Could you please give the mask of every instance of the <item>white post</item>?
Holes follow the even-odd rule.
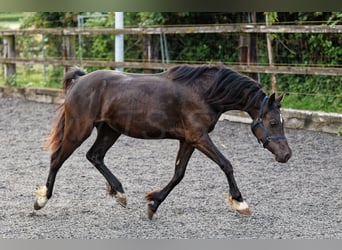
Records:
[[[117,34],[115,37],[115,62],[124,62],[124,35],[122,34]],[[124,17],[123,12],[115,12],[115,29],[123,29],[124,27]],[[119,67],[115,69],[118,71],[124,71],[124,69],[123,67]]]

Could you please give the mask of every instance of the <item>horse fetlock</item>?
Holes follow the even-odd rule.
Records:
[[[241,202],[234,199],[229,195],[227,197],[227,201],[231,208],[236,211],[243,215],[250,216],[251,216],[252,213],[247,203],[248,202],[243,201]]]
[[[150,202],[151,201],[157,201],[158,199],[157,197],[160,191],[161,190],[154,190],[149,192],[145,195],[145,199]]]
[[[117,192],[114,190],[108,182],[106,182],[106,189],[107,193],[111,196],[115,196]]]
[[[126,208],[127,204],[127,197],[125,193],[119,192],[113,189],[109,183],[107,181],[106,183],[106,189],[108,194],[116,199],[116,200],[121,206]]]
[[[147,204],[147,214],[149,219],[152,220],[153,217],[156,212],[156,208],[153,207],[154,203],[153,201],[149,201]]]
[[[45,186],[39,186],[37,185],[35,192],[35,198],[34,209],[37,210],[38,210],[44,207],[46,204],[48,200],[47,195],[47,187]]]
[[[152,219],[158,208],[160,204],[160,202],[157,197],[160,191],[159,190],[155,190],[150,192],[145,195],[145,199],[147,200],[147,210],[148,218],[151,219]]]
[[[153,200],[148,200],[147,203],[147,214],[149,219],[152,220],[152,219],[158,208],[160,204],[160,202]]]

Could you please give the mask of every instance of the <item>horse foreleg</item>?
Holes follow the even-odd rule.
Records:
[[[233,210],[235,210],[244,215],[251,215],[251,211],[247,203],[244,201],[236,183],[233,173],[233,168],[231,164],[222,154],[213,143],[208,135],[204,135],[194,143],[194,146],[211,159],[219,165],[222,170],[225,174],[227,178],[230,190],[230,195],[228,195],[227,200]]]
[[[173,177],[169,183],[160,191],[153,191],[146,194],[144,198],[148,201],[147,210],[149,219],[151,219],[156,212],[159,206],[165,199],[175,186],[183,179],[188,162],[194,150],[194,147],[185,142],[181,141],[177,157],[176,159],[175,170]]]

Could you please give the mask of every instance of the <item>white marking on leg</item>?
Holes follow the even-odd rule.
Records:
[[[152,205],[154,205],[154,201],[153,200],[149,200],[147,203],[147,204]]]
[[[126,207],[127,203],[127,198],[125,193],[123,193],[117,192],[114,196],[116,200],[121,206]]]
[[[249,208],[248,204],[244,201],[242,202],[237,202],[235,207],[237,211],[238,210],[242,210],[249,209]]]
[[[241,202],[238,201],[233,199],[232,198],[230,195],[228,195],[227,200],[232,209],[237,211],[241,214],[246,215],[251,215],[251,213],[250,209],[248,205],[245,201]]]
[[[177,167],[180,163],[180,159],[178,159],[176,163]]]
[[[48,200],[47,195],[47,187],[45,186],[37,186],[35,192],[36,199],[36,203],[40,208],[44,207]]]

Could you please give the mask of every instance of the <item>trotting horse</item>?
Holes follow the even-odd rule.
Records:
[[[274,154],[277,161],[283,163],[287,162],[291,156],[291,150],[284,134],[283,123],[280,108],[283,95],[276,98],[274,93],[268,97],[263,91],[259,83],[248,77],[232,70],[223,65],[209,65],[193,66],[186,65],[173,67],[164,72],[155,74],[140,74],[124,73],[107,70],[100,70],[87,74],[81,69],[75,68],[64,75],[63,85],[66,93],[64,102],[61,106],[59,115],[51,133],[49,144],[51,152],[51,162],[46,186],[37,186],[34,209],[41,209],[47,202],[51,198],[56,175],[63,163],[90,135],[95,126],[97,130],[97,139],[86,155],[87,159],[97,168],[107,181],[110,194],[115,197],[119,205],[126,206],[126,197],[122,184],[104,163],[104,157],[107,151],[115,142],[121,134],[136,138],[147,139],[177,139],[180,143],[173,176],[169,183],[161,190],[146,193],[148,217],[151,219],[160,205],[172,190],[182,179],[185,173],[186,167],[194,149],[199,150],[216,163],[226,175],[230,191],[227,200],[233,210],[245,215],[251,215],[250,208],[241,195],[234,177],[232,165],[216,147],[209,136],[222,113],[229,110],[242,110],[247,112],[253,120],[251,128],[258,141],[267,149]]]

